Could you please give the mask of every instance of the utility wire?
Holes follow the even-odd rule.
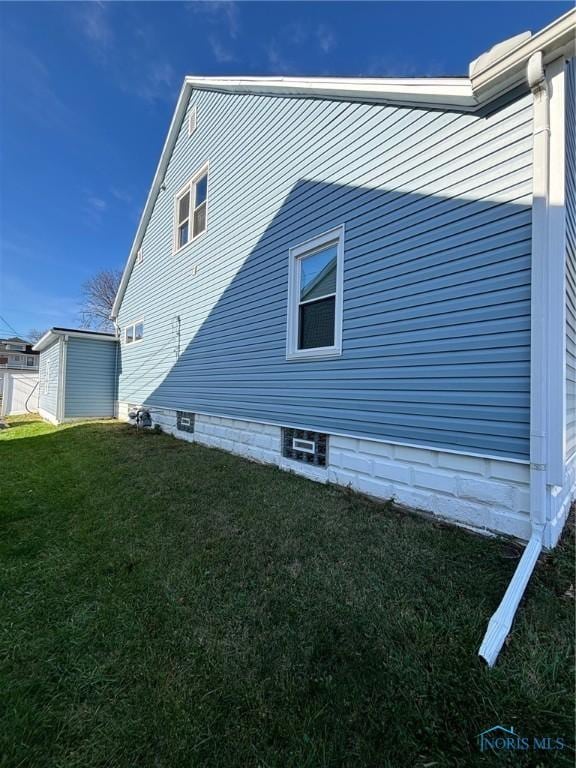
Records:
[[[0,314],[0,319],[5,325],[8,328],[18,337],[24,338],[9,322],[2,316]]]

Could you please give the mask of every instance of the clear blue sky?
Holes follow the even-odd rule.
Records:
[[[52,325],[77,325],[81,282],[101,268],[123,267],[160,153],[184,74],[256,74],[409,76],[466,75],[468,62],[500,40],[530,28],[534,32],[573,6],[570,2],[415,2],[60,3],[40,3],[0,3],[1,40],[0,127],[1,157],[0,180],[0,314],[22,335],[34,326],[44,329]],[[0,320],[0,336],[10,331]]]

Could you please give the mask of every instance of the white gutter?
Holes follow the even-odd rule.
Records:
[[[533,94],[533,170],[531,308],[531,382],[530,417],[530,511],[532,534],[499,607],[490,619],[486,633],[478,653],[492,668],[511,629],[515,614],[543,547],[547,500],[546,485],[548,428],[548,380],[546,366],[547,343],[549,328],[548,317],[547,263],[549,178],[550,174],[550,138],[549,93],[544,67],[544,54],[540,50],[531,56],[527,68],[527,80]]]
[[[469,69],[469,74],[473,91],[479,103],[484,103],[496,97],[499,93],[524,83],[526,67],[536,53],[541,55],[543,66],[562,55],[567,58],[575,55],[575,44],[576,10],[572,9],[532,36],[519,35],[511,40],[494,47],[491,51],[472,62]],[[508,43],[518,43],[510,47]]]
[[[113,341],[117,340],[116,335],[94,331],[85,331],[69,329],[66,330],[57,328],[52,328],[45,333],[35,344],[32,348],[33,351],[40,352],[64,335],[73,338],[89,338],[101,340]]]

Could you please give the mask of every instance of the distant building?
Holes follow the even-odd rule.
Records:
[[[14,337],[6,339],[0,339],[0,377],[3,369],[24,369],[38,371],[39,353],[34,351],[30,343],[18,337]]]
[[[40,354],[33,350],[31,344],[27,341],[18,337],[5,338],[0,339],[0,416],[37,411],[37,390],[39,363]]]

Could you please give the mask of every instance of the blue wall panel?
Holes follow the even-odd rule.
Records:
[[[64,418],[100,417],[113,417],[115,410],[115,398],[116,342],[96,339],[70,337],[67,344],[66,370],[65,409]]]
[[[58,339],[50,346],[40,353],[39,368],[39,409],[46,412],[56,418],[57,414],[58,395],[59,387],[60,353],[60,340]]]
[[[189,102],[197,106],[198,128],[189,138],[185,119],[143,241],[143,262],[134,267],[119,314],[120,327],[144,317],[145,331],[143,342],[121,347],[119,400],[404,442],[520,458],[528,457],[529,396],[532,97],[518,96],[485,116],[355,103],[196,91]],[[343,353],[340,359],[309,361],[286,361],[288,248],[345,223]],[[174,194],[209,160],[208,231],[174,255],[172,246]]]

